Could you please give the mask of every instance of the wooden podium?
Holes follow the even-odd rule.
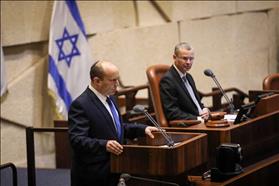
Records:
[[[134,141],[127,145],[124,145],[124,150],[122,154],[118,156],[114,155],[111,155],[111,171],[117,173],[126,173],[144,176],[173,176],[181,174],[195,167],[207,162],[207,134],[194,133],[168,132],[167,134],[172,138],[175,143],[174,147],[168,147],[164,138],[162,134],[158,133],[154,133],[155,137],[154,139],[148,138],[140,138],[136,141]]]

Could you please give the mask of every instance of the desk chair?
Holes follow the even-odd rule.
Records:
[[[270,74],[264,78],[263,83],[263,90],[279,90],[279,73],[274,73],[276,74]]]

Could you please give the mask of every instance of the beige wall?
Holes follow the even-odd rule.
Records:
[[[188,41],[194,46],[196,53],[196,59],[191,72],[195,77],[198,88],[204,92],[209,92],[212,86],[215,86],[212,80],[203,75],[203,69],[211,68],[224,88],[229,87],[236,87],[246,92],[252,89],[261,89],[263,79],[268,73],[278,72],[279,40],[279,3],[275,1],[261,2],[243,1],[156,1],[160,7],[171,21],[167,22],[149,1],[119,1],[107,2],[95,1],[91,2],[79,1],[78,5],[88,34],[93,57],[110,60],[120,67],[121,78],[126,85],[137,85],[148,82],[144,70],[150,65],[160,63],[171,64],[173,48],[178,41]],[[20,166],[26,166],[25,126],[53,126],[53,117],[51,109],[52,102],[47,95],[47,55],[49,26],[53,2],[43,1],[1,1],[1,40],[4,51],[6,74],[9,93],[5,100],[1,102],[1,163],[13,162]],[[43,167],[54,167],[53,153],[54,155],[53,134],[36,136],[36,153],[38,158],[37,165]],[[14,126],[13,122],[20,123]],[[141,95],[146,97],[146,92]]]

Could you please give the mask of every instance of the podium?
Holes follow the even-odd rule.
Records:
[[[182,174],[195,167],[207,162],[207,135],[199,133],[171,132],[166,132],[173,140],[175,144],[173,147],[168,147],[165,139],[162,134],[157,132],[153,134],[156,138],[152,139],[148,137],[140,138],[136,141],[130,141],[128,145],[123,145],[124,149],[122,154],[118,156],[111,154],[111,171],[117,173],[126,173],[143,176],[152,176],[159,177],[170,176],[174,176]]]

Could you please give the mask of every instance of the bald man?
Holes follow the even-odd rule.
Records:
[[[110,153],[118,155],[123,152],[123,139],[128,138],[132,139],[136,137],[147,135],[153,139],[152,131],[158,131],[157,128],[139,124],[127,124],[123,123],[118,109],[115,100],[112,95],[114,95],[117,89],[119,76],[119,69],[113,64],[106,61],[98,61],[93,64],[90,70],[90,76],[91,82],[87,89],[71,104],[68,116],[70,144],[71,144],[73,155],[72,159],[71,180],[71,186],[90,186],[94,185],[99,186],[116,186],[119,179],[119,174],[114,174],[110,172]]]

